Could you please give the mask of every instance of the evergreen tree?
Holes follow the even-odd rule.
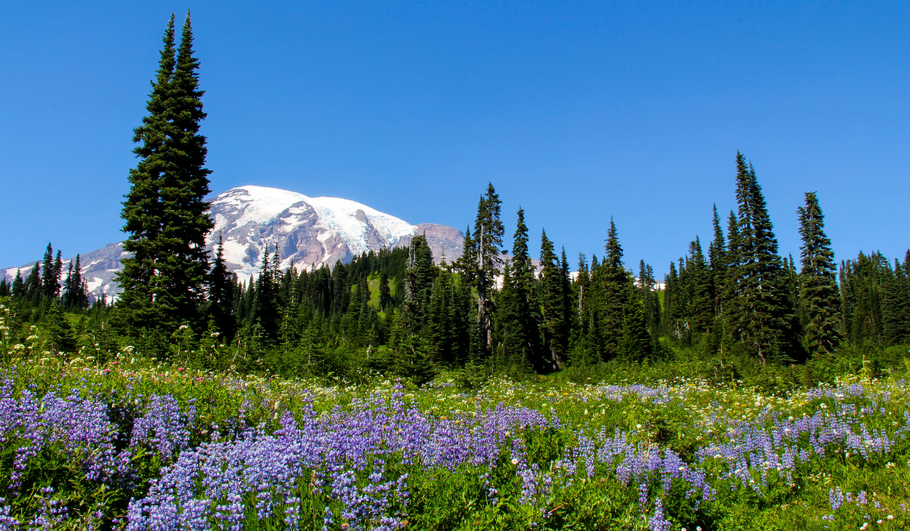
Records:
[[[712,292],[714,299],[714,312],[715,320],[719,319],[723,312],[723,289],[726,276],[727,264],[726,242],[724,236],[716,206],[714,204],[713,211],[713,228],[714,234],[712,242],[709,246],[708,255],[709,266],[712,278]],[[715,325],[715,332],[718,327]]]
[[[64,353],[74,353],[77,349],[77,341],[72,328],[60,308],[56,299],[50,299],[49,307],[45,319],[51,351],[55,352]]]
[[[713,279],[706,263],[698,236],[696,240],[690,243],[689,257],[686,269],[690,290],[689,307],[685,310],[690,324],[692,333],[699,334],[709,332],[713,326],[714,316],[714,303],[712,295]]]
[[[389,282],[389,275],[387,270],[383,269],[380,274],[379,291],[379,305],[380,311],[387,311],[391,303],[391,292]]]
[[[463,246],[463,251],[462,255],[453,265],[454,269],[460,272],[460,275],[463,281],[472,286],[474,285],[477,274],[477,260],[475,244],[471,236],[470,227],[467,227],[464,233]]]
[[[259,276],[255,283],[251,283],[250,289],[253,293],[250,316],[250,322],[259,327],[257,338],[267,343],[277,338],[277,334],[279,322],[278,289],[276,278],[277,269],[270,265],[278,260],[269,260],[269,247],[267,243],[264,253]]]
[[[753,168],[746,165],[745,157],[737,152],[737,177],[736,196],[739,204],[737,234],[730,232],[729,253],[730,257],[726,303],[727,332],[733,340],[764,363],[770,358],[785,355],[791,314],[786,286],[786,278],[780,258],[777,253],[777,241],[774,235],[764,199]]]
[[[626,305],[619,350],[623,359],[630,361],[642,361],[653,356],[651,336],[647,332],[644,308],[644,304],[639,291],[634,288],[630,282],[627,287]]]
[[[520,374],[530,372],[534,361],[527,347],[528,341],[522,321],[520,306],[520,296],[515,288],[516,280],[516,274],[512,267],[511,261],[506,261],[503,271],[503,285],[496,298],[497,312],[494,326],[497,345],[497,359],[496,363],[499,369],[511,374]]]
[[[566,327],[565,334],[566,334],[565,347],[568,351],[571,339],[571,331],[578,325],[578,320],[573,308],[572,283],[566,251],[564,246],[562,246],[560,256],[560,278],[561,282],[563,318]]]
[[[11,288],[11,295],[13,299],[21,299],[24,295],[24,282],[21,274],[21,270],[17,269],[16,275],[14,278]]]
[[[23,285],[22,291],[23,293],[23,299],[33,304],[37,304],[43,295],[41,268],[40,263],[36,263],[31,270]]]
[[[43,265],[41,278],[42,296],[47,300],[59,298],[60,289],[60,275],[62,267],[59,251],[55,262],[51,243],[49,243],[43,260]]]
[[[552,371],[560,368],[565,359],[568,343],[569,324],[566,320],[566,299],[562,274],[552,243],[543,231],[541,241],[541,262],[543,270],[541,277],[541,298],[540,302],[542,317],[542,329],[544,337],[544,346],[548,353],[546,364],[542,369]]]
[[[599,286],[601,290],[600,301],[604,352],[608,360],[617,357],[621,352],[620,347],[622,341],[625,311],[628,293],[627,285],[630,281],[628,273],[625,271],[622,260],[623,252],[618,239],[618,234],[612,217],[606,241],[606,253],[600,266],[601,272]]]
[[[211,272],[208,277],[208,314],[218,332],[228,341],[233,338],[235,330],[234,323],[233,306],[234,298],[233,275],[228,270],[225,264],[223,254],[223,239],[220,233],[215,256]]]
[[[480,199],[472,238],[465,241],[465,253],[462,270],[466,279],[470,280],[477,293],[477,321],[481,341],[487,351],[492,347],[493,318],[494,311],[492,297],[500,267],[502,263],[501,250],[504,228],[500,219],[501,202],[491,182],[486,193]]]
[[[64,283],[63,306],[68,309],[83,309],[88,307],[88,296],[86,286],[81,274],[81,262],[80,255],[77,255],[74,262],[70,262],[68,269],[67,277]]]
[[[896,259],[893,272],[884,276],[882,284],[882,299],[881,303],[882,323],[882,335],[885,346],[890,346],[910,342],[910,302],[906,285],[906,280],[902,267]]]
[[[650,333],[655,334],[659,333],[660,304],[654,291],[655,280],[653,274],[653,268],[640,259],[637,287],[643,304],[646,324]]]
[[[679,280],[678,273],[675,262],[670,261],[669,272],[665,275],[664,284],[664,297],[661,320],[662,328],[662,333],[678,341],[682,338],[682,332],[679,326],[676,300],[678,296],[679,286]]]
[[[205,117],[200,99],[203,93],[198,87],[198,62],[193,54],[189,12],[184,23],[180,48],[175,50],[173,14],[167,26],[157,74],[147,106],[148,115],[134,132],[134,141],[140,144],[133,150],[140,160],[129,176],[131,187],[123,204],[124,231],[129,234],[123,248],[133,256],[122,260],[123,269],[116,277],[122,289],[119,305],[127,325],[133,330],[162,327],[164,333],[175,330],[180,323],[196,320],[198,308],[203,299],[205,279],[208,269],[205,237],[214,225],[207,214],[209,205],[203,198],[209,193],[207,171],[204,167],[206,152],[204,137],[198,133],[200,123]]]
[[[426,324],[430,300],[432,294],[435,275],[432,252],[426,242],[425,236],[421,235],[412,238],[409,249],[408,265],[405,276],[405,305],[402,312],[401,326],[408,334],[416,334],[421,332]]]
[[[585,255],[579,252],[578,263],[578,274],[573,284],[573,288],[575,300],[574,309],[577,313],[580,323],[584,321],[583,317],[585,305],[585,298],[590,285],[590,275],[588,266]]]
[[[434,283],[429,304],[427,326],[427,336],[431,345],[434,358],[440,363],[451,368],[458,367],[464,363],[469,347],[469,329],[470,325],[468,313],[470,302],[467,298],[462,299],[462,292],[456,284],[454,276],[447,269],[441,269]]]
[[[834,352],[838,345],[840,336],[839,329],[841,320],[840,311],[840,296],[836,279],[836,266],[830,240],[824,232],[824,218],[815,193],[808,191],[805,195],[805,206],[798,208],[801,240],[801,268],[799,274],[799,304],[801,325],[803,330],[802,345],[810,355],[815,355]]]
[[[528,228],[525,222],[523,209],[518,208],[516,228],[513,239],[511,270],[511,288],[514,293],[514,319],[521,330],[520,334],[515,335],[516,342],[514,348],[518,349],[516,354],[532,367],[540,369],[542,360],[541,359],[540,332],[538,324],[540,317],[540,313],[535,294],[535,286],[536,282],[535,267],[530,258],[528,246]],[[520,340],[521,344],[516,343]]]

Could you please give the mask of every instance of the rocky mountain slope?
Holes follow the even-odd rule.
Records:
[[[267,248],[271,259],[277,247],[283,270],[293,264],[297,270],[332,266],[337,261],[347,262],[354,256],[365,252],[408,245],[414,236],[424,234],[437,262],[444,256],[448,262],[457,259],[462,253],[463,234],[452,227],[426,223],[414,225],[356,202],[344,199],[323,197],[313,198],[295,192],[258,186],[243,186],[223,192],[213,200],[210,213],[216,225],[206,241],[212,254],[219,238],[223,238],[225,262],[241,281],[247,281],[259,272]],[[101,249],[81,254],[82,274],[93,297],[115,297],[120,290],[113,278],[120,269],[120,259],[125,256],[121,243],[113,243]],[[19,269],[24,279],[34,264],[0,270],[11,282]],[[69,258],[64,264],[64,272],[68,266]]]

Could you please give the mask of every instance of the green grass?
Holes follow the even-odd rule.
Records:
[[[907,423],[905,415],[910,409],[910,384],[895,375],[864,379],[863,374],[841,375],[834,386],[746,385],[741,379],[718,383],[703,379],[676,377],[661,381],[649,376],[647,390],[636,385],[634,377],[646,374],[646,368],[627,367],[613,375],[613,385],[602,382],[577,383],[563,376],[531,378],[522,382],[493,378],[474,391],[454,386],[457,373],[444,373],[425,388],[407,387],[402,398],[425,413],[439,419],[467,418],[500,405],[530,408],[557,422],[558,428],[520,433],[529,459],[555,482],[550,494],[522,504],[514,469],[507,461],[497,470],[487,470],[502,489],[497,503],[484,503],[478,470],[412,471],[411,529],[523,529],[533,525],[540,529],[648,529],[658,488],[644,506],[638,503],[639,493],[609,472],[599,472],[588,481],[566,481],[563,473],[552,466],[583,438],[619,432],[627,434],[629,442],[659,451],[671,450],[692,467],[705,473],[717,493],[712,500],[695,506],[682,485],[676,484],[665,495],[667,513],[675,529],[862,529],[901,529],[910,526],[906,505],[910,502],[910,438],[898,439],[891,449],[865,457],[840,450],[795,466],[790,481],[772,470],[764,484],[754,489],[727,478],[721,460],[698,460],[698,450],[730,441],[729,435],[745,426],[769,427],[778,419],[826,415],[847,405],[870,411],[858,417],[867,428],[894,434]],[[368,385],[344,385],[328,380],[243,376],[160,364],[127,351],[103,366],[88,358],[75,358],[66,362],[48,354],[31,351],[14,360],[1,371],[12,383],[14,397],[26,389],[38,396],[51,391],[63,396],[73,389],[111,405],[136,411],[153,395],[171,395],[185,408],[192,404],[198,413],[191,428],[193,446],[210,440],[229,440],[240,425],[274,431],[284,410],[300,418],[305,403],[324,413],[363,400],[391,400],[394,383],[376,376]],[[56,496],[83,517],[91,507],[100,506],[108,522],[122,510],[128,495],[141,495],[144,489],[112,491],[79,480],[79,472],[52,450],[31,465],[36,484],[54,484]],[[34,491],[13,506],[21,515],[36,514],[43,499]],[[865,491],[866,503],[847,502],[834,511],[829,498],[835,488],[854,497]],[[159,475],[161,463],[148,462],[142,474],[146,481]],[[9,479],[9,460],[0,465],[0,483]],[[87,520],[74,517],[63,526],[82,528]],[[853,384],[865,389],[858,397],[846,392]],[[752,473],[758,483],[761,475],[757,468]]]

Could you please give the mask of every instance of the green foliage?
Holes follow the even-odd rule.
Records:
[[[516,429],[491,467],[460,466],[451,470],[410,464],[393,456],[385,463],[382,482],[407,474],[408,503],[393,506],[406,515],[409,527],[423,529],[579,529],[648,528],[660,501],[664,516],[674,527],[718,529],[858,528],[870,520],[881,529],[900,529],[908,523],[905,502],[910,493],[906,481],[910,443],[899,436],[910,395],[901,380],[906,371],[878,381],[871,367],[862,378],[843,376],[856,369],[843,363],[852,358],[869,367],[880,364],[896,371],[908,354],[906,345],[902,350],[843,352],[829,358],[847,372],[836,375],[834,386],[806,387],[792,380],[801,367],[822,368],[823,356],[795,368],[763,364],[750,355],[724,361],[727,374],[712,382],[691,377],[718,360],[702,359],[693,351],[677,352],[672,360],[638,364],[614,361],[599,368],[604,382],[575,384],[564,381],[574,367],[548,378],[536,377],[520,383],[482,377],[473,387],[451,387],[444,374],[432,384],[404,390],[409,404],[439,419],[466,419],[501,406],[530,408],[560,421],[553,427]],[[114,430],[128,430],[155,396],[172,396],[182,411],[196,411],[189,427],[191,448],[209,441],[229,441],[254,427],[272,434],[285,412],[299,418],[304,407],[327,413],[352,407],[355,403],[386,401],[395,392],[390,383],[375,381],[366,386],[338,386],[338,382],[237,376],[158,363],[129,349],[112,353],[112,362],[99,366],[82,359],[63,360],[45,352],[38,362],[36,350],[3,366],[4,379],[16,399],[26,391],[37,396],[77,388],[82,397],[103,400],[110,408]],[[726,476],[724,460],[698,457],[702,449],[723,441],[739,426],[765,427],[788,415],[798,419],[864,408],[885,408],[856,418],[869,430],[886,432],[899,441],[890,450],[865,456],[840,449],[793,466],[791,479],[775,470],[761,471],[762,463],[749,461],[753,485]],[[75,465],[62,442],[46,446],[25,469],[23,495],[4,503],[20,519],[38,514],[52,499],[68,508],[67,528],[110,525],[114,517],[124,518],[129,499],[145,496],[148,483],[173,461],[159,457],[150,446],[133,454],[134,478],[114,486],[86,481],[82,467]],[[627,432],[630,442],[660,453],[673,452],[685,465],[706,474],[715,490],[708,501],[690,492],[690,484],[676,479],[665,486],[649,478],[644,492],[600,462],[588,476],[583,458],[572,465],[583,473],[567,483],[566,458],[582,437]],[[339,517],[342,505],[302,483],[300,490],[302,521],[320,527],[326,505]],[[8,484],[15,446],[0,448],[0,483]],[[244,527],[285,529],[279,518],[248,519]],[[363,487],[372,482],[369,465],[353,473],[356,484]],[[529,495],[522,476],[535,469],[538,491]],[[831,507],[837,492],[849,493],[839,507]],[[801,448],[811,448],[807,441],[795,441]],[[240,501],[253,506],[254,498]]]
[[[838,345],[840,337],[840,295],[836,281],[836,266],[830,241],[824,233],[823,215],[814,192],[807,192],[805,198],[805,206],[798,209],[802,241],[801,252],[801,269],[799,275],[799,310],[803,333],[802,344],[811,355],[832,354]]]
[[[731,230],[728,242],[728,270],[725,295],[725,316],[727,337],[741,349],[757,357],[764,362],[776,358],[786,358],[789,346],[788,333],[791,326],[792,312],[790,308],[785,276],[764,198],[752,167],[746,165],[745,156],[737,153],[736,195],[739,207],[735,232]]]
[[[159,67],[147,105],[148,114],[134,131],[135,153],[140,160],[129,176],[130,186],[121,215],[125,222],[123,230],[129,234],[123,249],[133,255],[122,260],[123,270],[116,276],[122,291],[118,304],[123,323],[132,331],[159,329],[167,336],[183,323],[195,323],[199,318],[198,309],[203,300],[208,264],[205,237],[214,225],[208,214],[209,205],[204,199],[209,192],[208,170],[204,168],[206,154],[205,137],[199,134],[200,123],[205,118],[200,97],[204,94],[198,87],[198,62],[193,53],[189,12],[183,27],[180,46],[175,50],[173,14],[166,29]]]

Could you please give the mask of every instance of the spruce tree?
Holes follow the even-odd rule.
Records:
[[[199,306],[203,300],[208,264],[205,237],[213,225],[208,213],[209,204],[203,200],[209,192],[208,170],[204,168],[206,152],[205,137],[199,134],[199,124],[205,117],[200,99],[203,93],[198,87],[198,62],[193,54],[190,18],[188,12],[183,28],[180,49],[175,49],[173,14],[167,26],[158,70],[147,105],[148,114],[134,131],[135,153],[140,160],[128,177],[131,184],[121,215],[125,221],[123,230],[129,234],[123,248],[133,256],[122,260],[123,269],[116,277],[122,289],[119,306],[127,325],[134,330],[160,327],[165,335],[180,324],[197,320]]]
[[[401,325],[404,331],[409,334],[416,334],[421,333],[427,322],[427,314],[436,274],[432,253],[424,235],[413,237],[410,243],[408,261],[404,282],[405,290],[405,304],[402,312]]]
[[[62,299],[64,308],[71,309],[83,309],[88,307],[88,296],[84,280],[81,275],[81,262],[80,255],[77,255],[74,262],[70,262],[68,269],[67,277],[64,283],[64,290]]]
[[[220,233],[212,269],[208,278],[208,315],[223,338],[229,341],[234,336],[233,293],[233,276],[227,269],[223,255],[223,239]]]
[[[653,336],[658,336],[660,327],[660,303],[657,294],[654,290],[655,280],[652,266],[645,263],[644,260],[640,260],[639,271],[638,287],[644,307],[644,313],[648,331]]]
[[[511,271],[511,288],[514,292],[514,317],[521,330],[520,337],[522,342],[514,345],[518,350],[517,355],[527,363],[539,370],[542,366],[540,340],[540,331],[538,325],[540,314],[535,294],[535,287],[536,281],[535,268],[530,258],[528,246],[528,229],[525,222],[523,209],[519,208],[517,215],[516,230],[513,236]]]
[[[453,274],[445,269],[441,269],[434,283],[431,296],[427,327],[429,340],[436,360],[450,368],[455,368],[463,365],[469,348],[469,331],[470,325],[469,316],[470,300],[462,298],[462,291],[457,285]]]
[[[496,283],[496,278],[499,274],[499,268],[502,263],[501,250],[504,229],[500,219],[501,203],[493,185],[489,182],[486,194],[480,198],[473,234],[470,239],[465,238],[465,248],[461,268],[465,279],[470,281],[477,293],[477,322],[481,342],[488,352],[492,345],[493,319],[494,310],[492,298]]]
[[[723,312],[723,288],[726,276],[727,262],[726,243],[716,205],[713,206],[713,240],[709,246],[708,255],[709,266],[712,278],[712,292],[714,299],[714,312],[715,320],[719,319]],[[717,331],[717,326],[712,327]]]
[[[669,268],[669,272],[664,276],[664,297],[661,320],[662,328],[662,333],[678,341],[682,335],[678,325],[676,310],[676,302],[679,280],[678,273],[675,262],[671,260]]]
[[[572,306],[573,299],[572,294],[572,282],[570,274],[570,269],[564,245],[562,246],[560,256],[560,278],[562,286],[562,299],[563,319],[565,323],[566,331],[565,349],[568,349],[571,336],[571,330],[577,326],[577,317],[574,312]]]
[[[55,299],[59,298],[60,288],[60,283],[59,283],[62,264],[58,250],[56,262],[54,259],[53,250],[51,243],[49,243],[43,261],[43,265],[41,278],[42,294],[46,300]]]
[[[799,303],[801,322],[803,332],[802,341],[803,346],[810,355],[832,354],[838,345],[840,337],[839,329],[841,321],[840,308],[840,295],[836,279],[836,266],[830,240],[824,232],[824,218],[815,193],[808,191],[805,195],[805,206],[798,208],[801,240],[801,267],[798,278],[799,286]]]
[[[270,265],[277,260],[269,260],[269,247],[267,243],[264,253],[259,276],[255,283],[251,282],[251,289],[254,293],[251,306],[250,321],[253,325],[258,325],[262,340],[269,342],[277,337],[279,321],[278,290],[276,278],[277,267]]]
[[[589,268],[584,254],[579,252],[578,261],[578,273],[575,282],[573,283],[574,301],[574,309],[581,323],[582,322],[584,313],[586,295],[590,285],[590,277]]]
[[[600,302],[602,323],[602,332],[604,337],[603,346],[607,360],[615,358],[621,353],[620,349],[623,333],[625,311],[627,299],[627,285],[630,281],[624,268],[622,260],[623,252],[618,239],[618,233],[612,216],[605,249],[606,253],[600,267],[602,271],[600,278],[601,298]]]
[[[542,329],[544,336],[544,346],[548,354],[546,364],[542,369],[550,371],[560,368],[565,358],[568,344],[568,323],[566,319],[566,300],[561,270],[552,242],[547,237],[543,230],[541,241],[541,255],[540,259],[543,269],[541,277],[541,297]]]
[[[40,263],[36,263],[31,270],[23,285],[23,299],[33,304],[39,303],[43,295],[41,276],[41,267]]]
[[[713,279],[702,251],[700,241],[697,236],[695,241],[691,242],[688,263],[686,269],[689,280],[690,293],[689,306],[686,312],[692,333],[696,335],[708,332],[712,329],[714,318],[714,303],[712,295]]]
[[[50,347],[53,352],[62,353],[74,353],[77,349],[77,341],[72,328],[60,308],[56,299],[50,299],[47,313],[45,316],[45,323],[48,332]]]
[[[910,342],[910,306],[903,269],[896,259],[893,272],[883,275],[881,307],[882,319],[882,337],[885,346],[890,346]]]
[[[625,312],[619,350],[623,359],[638,362],[653,357],[652,340],[647,330],[644,309],[644,304],[639,290],[634,289],[632,284],[628,283],[626,287],[627,294]]]
[[[379,307],[380,311],[387,311],[391,303],[391,292],[389,282],[389,275],[387,269],[382,269],[380,274],[379,291]]]
[[[16,275],[12,283],[11,290],[11,296],[14,300],[22,298],[24,294],[24,282],[21,274],[21,270],[17,269]]]
[[[509,374],[520,374],[530,372],[533,360],[530,356],[527,346],[527,339],[522,321],[520,306],[520,296],[515,289],[516,277],[511,261],[506,261],[503,270],[503,286],[496,296],[497,312],[494,327],[496,342],[496,364],[499,369]]]
[[[787,339],[792,316],[786,286],[786,278],[777,249],[777,242],[762,193],[753,168],[746,164],[744,155],[737,153],[736,197],[739,204],[737,234],[730,233],[730,266],[727,281],[727,332],[733,340],[764,363],[770,358],[785,355],[788,346]]]

